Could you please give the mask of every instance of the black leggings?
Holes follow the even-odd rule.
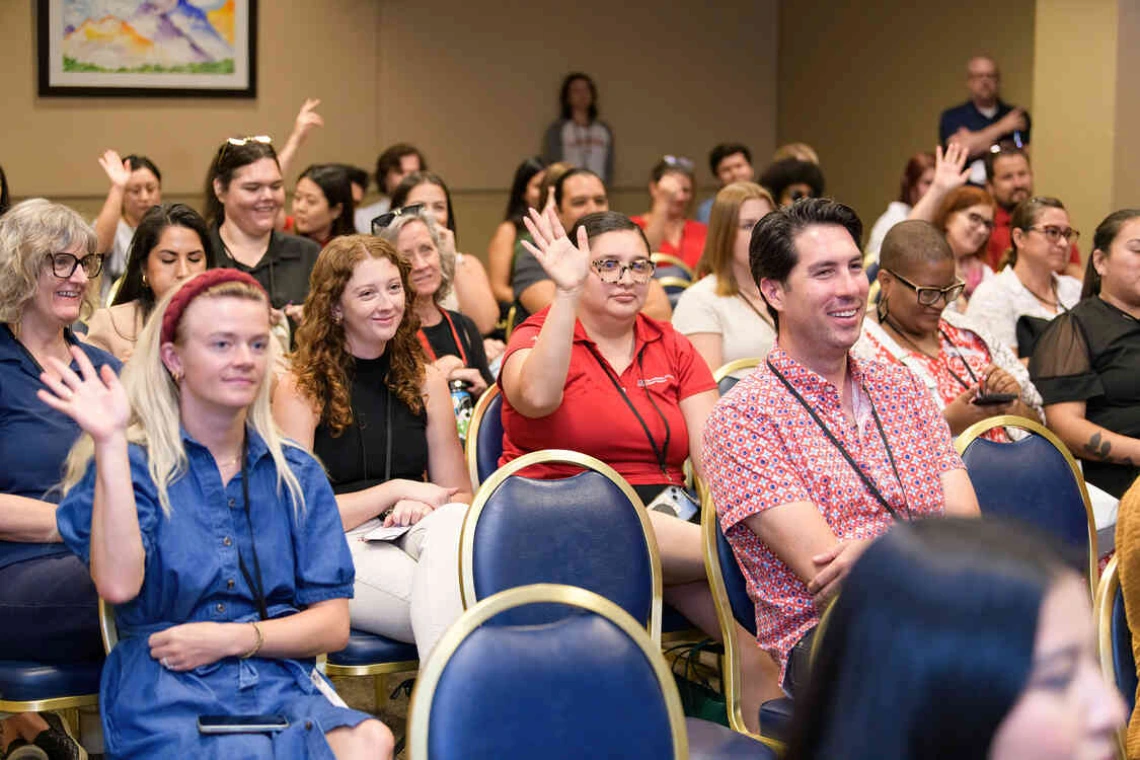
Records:
[[[98,597],[87,568],[77,556],[69,554],[25,560],[0,569],[0,648],[0,659],[32,661],[49,664],[103,659],[103,650],[98,622]]]

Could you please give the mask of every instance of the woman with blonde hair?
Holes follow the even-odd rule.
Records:
[[[358,576],[350,611],[353,627],[417,645],[424,659],[437,639],[462,611],[456,568],[460,527],[472,494],[444,373],[428,364],[417,336],[420,321],[407,303],[413,269],[386,239],[358,235],[337,238],[322,251],[314,270],[291,372],[280,382],[274,396],[274,413],[286,433],[319,456],[326,466]],[[377,527],[407,527],[411,529],[392,540],[369,540]]]
[[[315,656],[347,645],[353,570],[333,496],[318,461],[281,437],[271,415],[267,374],[274,355],[268,295],[251,275],[223,267],[195,276],[163,299],[141,335],[122,383],[106,367],[98,373],[83,353],[73,348],[78,372],[51,357],[39,397],[54,410],[70,417],[86,432],[70,453],[57,523],[65,544],[88,565],[99,596],[116,606],[119,640],[104,666],[101,685],[104,738],[109,757],[392,757],[392,734],[371,716],[346,708],[315,666]],[[283,719],[280,731],[215,734],[199,731],[199,719],[215,715],[240,720],[269,715]]]
[[[752,229],[760,219],[775,208],[775,202],[767,190],[752,182],[730,183],[717,193],[710,215],[708,238],[698,268],[698,276],[703,277],[682,293],[672,319],[673,327],[686,336],[712,370],[735,359],[766,356],[776,337],[772,321],[750,271],[748,248]]]

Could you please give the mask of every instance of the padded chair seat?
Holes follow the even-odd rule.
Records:
[[[727,760],[739,758],[747,758],[751,760],[775,760],[779,757],[774,750],[756,739],[734,731],[720,724],[689,717],[685,721],[688,738],[690,760]]]
[[[767,701],[761,705],[759,714],[760,732],[762,736],[782,742],[786,744],[789,738],[794,704],[794,700],[786,697]]]
[[[0,661],[0,700],[13,701],[35,701],[56,698],[99,694],[102,661],[59,665],[48,665],[26,661]]]
[[[394,640],[378,635],[352,629],[347,647],[342,651],[328,654],[328,661],[333,664],[343,666],[357,666],[391,662],[414,661],[418,659],[418,652],[415,645]]]

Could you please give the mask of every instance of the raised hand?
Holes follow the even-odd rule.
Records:
[[[98,162],[105,172],[110,180],[113,186],[122,189],[126,185],[129,180],[131,172],[129,164],[121,158],[116,151],[108,149],[98,158]]]
[[[541,214],[532,208],[523,220],[534,242],[522,241],[523,246],[534,256],[560,291],[576,294],[580,291],[588,275],[591,261],[587,232],[584,227],[579,227],[577,247],[568,237],[556,213],[552,208]]]
[[[675,173],[667,173],[656,183],[656,190],[653,196],[653,211],[656,213],[666,210],[672,204],[674,200],[682,191],[682,186],[681,181]]]
[[[324,123],[323,119],[315,110],[322,102],[318,99],[306,99],[299,112],[295,120],[294,130],[294,134],[303,139],[314,127],[323,127]]]
[[[126,431],[131,415],[131,407],[125,391],[113,369],[106,364],[97,372],[86,355],[79,347],[72,346],[70,350],[80,369],[79,375],[57,358],[47,358],[48,369],[39,376],[48,389],[37,390],[37,396],[50,407],[71,417],[98,444]]]
[[[935,171],[932,185],[943,195],[965,184],[970,174],[970,169],[966,167],[968,156],[968,151],[964,145],[951,139],[944,154],[940,146],[935,148]]]

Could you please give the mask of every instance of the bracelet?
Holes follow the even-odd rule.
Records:
[[[264,638],[259,626],[256,622],[249,623],[253,626],[256,636],[256,642],[251,650],[244,654],[240,655],[239,659],[248,659],[256,655],[262,647],[264,643]]]
[[[378,515],[378,519],[383,522],[394,512],[395,508],[395,504],[392,505]]]

